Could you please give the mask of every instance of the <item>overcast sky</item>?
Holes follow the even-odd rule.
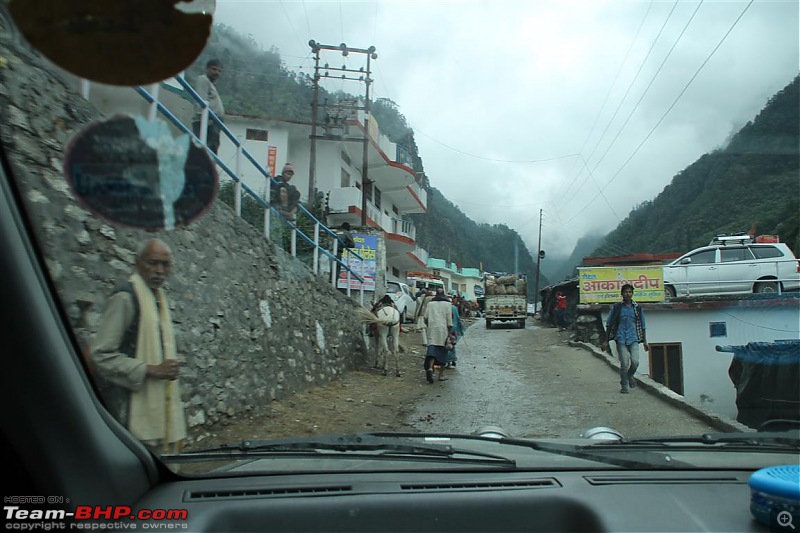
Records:
[[[590,232],[606,234],[637,204],[655,197],[675,175],[705,153],[723,145],[730,135],[761,111],[768,98],[788,84],[799,71],[798,1],[785,1],[555,1],[414,2],[217,0],[216,20],[253,37],[263,48],[278,47],[287,68],[313,74],[313,58],[307,41],[363,48],[375,45],[379,58],[373,62],[373,99],[387,97],[395,101],[413,129],[429,182],[476,222],[502,223],[518,231],[535,255],[539,228],[539,208],[544,210],[542,246],[551,256],[567,256],[580,236]],[[338,81],[325,87],[360,94],[364,85]],[[347,59],[348,66],[361,66],[356,54]],[[342,60],[341,55],[331,54],[331,64]]]

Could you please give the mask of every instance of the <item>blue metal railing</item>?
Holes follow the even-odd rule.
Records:
[[[337,233],[326,226],[301,204],[298,207],[303,214],[309,218],[316,228],[320,228],[333,238],[334,248],[333,253],[318,243],[318,231],[315,231],[315,240],[308,236],[295,224],[284,217],[267,201],[251,188],[215,154],[211,150],[206,150],[217,165],[241,188],[267,212],[274,213],[280,221],[292,230],[292,255],[296,255],[295,235],[299,235],[314,248],[314,272],[318,273],[317,260],[320,251],[331,263],[332,283],[336,283],[333,264],[337,264],[347,272],[347,293],[350,294],[350,277],[352,276],[361,283],[361,295],[363,301],[363,279],[345,263],[337,257],[338,247],[345,244]],[[268,180],[268,185],[279,184],[253,157],[219,118],[209,109],[207,104],[182,76],[174,76],[176,80],[190,97],[203,107],[203,112],[208,117],[200,123],[213,120],[241,154],[254,166],[256,170]],[[134,89],[142,97],[182,132],[205,145],[185,124],[143,87],[138,86]],[[269,217],[265,217],[265,236],[269,236]],[[358,260],[364,260],[353,250],[347,252]],[[237,207],[237,216],[241,212]],[[237,198],[241,194],[237,190]]]

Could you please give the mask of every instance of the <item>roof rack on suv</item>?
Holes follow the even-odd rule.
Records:
[[[741,244],[748,244],[753,242],[753,237],[746,233],[738,233],[734,234],[719,234],[714,237],[708,245],[718,245]]]

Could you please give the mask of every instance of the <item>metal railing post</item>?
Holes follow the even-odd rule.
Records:
[[[320,236],[319,227],[319,222],[314,223],[314,241],[315,245],[313,253],[313,266],[312,270],[315,274],[319,274],[319,240]]]
[[[339,263],[334,259],[331,259],[331,282],[334,288],[336,288],[338,276],[337,275],[337,271],[339,267]],[[333,243],[333,258],[338,258],[339,257],[338,250],[339,242],[336,238]],[[345,259],[342,256],[341,260]]]
[[[236,180],[234,186],[234,206],[235,212],[237,217],[241,217],[242,199],[242,193],[241,180]]]
[[[151,88],[151,93],[153,100],[149,105],[148,116],[148,120],[152,122],[157,118],[158,107],[159,101],[159,95],[160,85],[157,83],[155,83],[150,86]]]

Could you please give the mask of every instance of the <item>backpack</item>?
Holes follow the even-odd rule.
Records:
[[[111,382],[100,375],[97,371],[91,357],[91,344],[87,344],[83,352],[83,357],[90,374],[96,386],[100,397],[107,408],[125,426],[127,422],[130,390]],[[135,357],[135,345],[138,334],[139,322],[139,302],[131,281],[126,281],[113,289],[108,298],[120,292],[126,292],[132,295],[134,314],[131,323],[124,333],[120,345],[120,351],[130,357]]]

